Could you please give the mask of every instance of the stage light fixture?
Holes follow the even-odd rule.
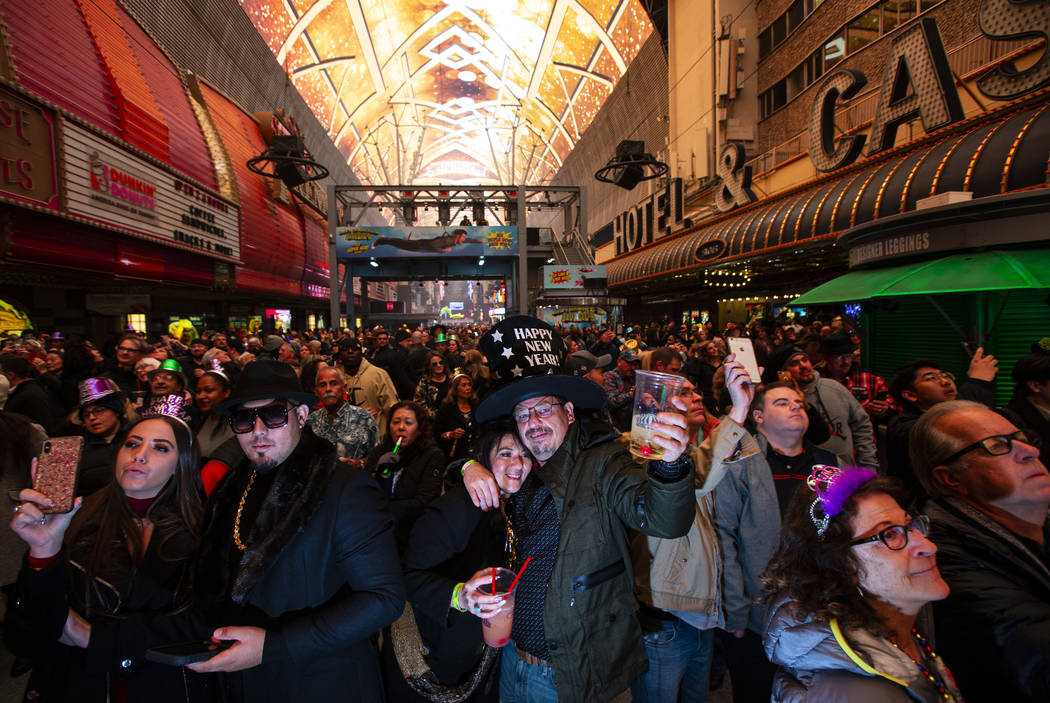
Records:
[[[369,260],[370,267],[371,266],[374,268],[378,268],[380,265],[378,261],[373,257]]]

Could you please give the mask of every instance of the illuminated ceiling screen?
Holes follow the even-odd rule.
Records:
[[[553,177],[652,31],[652,25],[638,0],[461,0],[239,0],[308,105],[364,183],[544,184]]]

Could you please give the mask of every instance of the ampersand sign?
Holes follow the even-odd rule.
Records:
[[[715,203],[718,209],[723,212],[757,201],[757,197],[751,189],[751,167],[744,165],[745,153],[743,146],[738,143],[727,143],[720,153],[717,165],[717,172],[722,180],[722,184],[716,192]]]

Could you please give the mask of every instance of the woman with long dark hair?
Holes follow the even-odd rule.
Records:
[[[447,359],[443,355],[437,352],[429,352],[426,366],[414,394],[414,402],[426,409],[429,416],[433,417],[437,411],[442,400],[446,397],[451,381]]]
[[[473,388],[472,378],[460,368],[452,378],[449,390],[437,412],[434,421],[434,431],[437,442],[449,461],[466,458],[474,424],[474,409],[477,403]]]
[[[494,652],[484,655],[481,620],[498,614],[498,597],[485,596],[476,589],[491,577],[490,567],[520,567],[521,554],[514,560],[513,539],[508,543],[504,507],[528,476],[534,462],[518,438],[516,426],[508,418],[487,423],[471,446],[469,457],[490,469],[499,489],[500,509],[484,512],[475,506],[461,480],[440,498],[431,503],[416,522],[404,554],[406,585],[420,636],[426,652],[425,662],[434,678],[424,677],[405,678],[399,670],[390,675],[392,660],[388,656],[384,662],[391,698],[400,701],[424,701],[424,694],[432,694],[431,700],[440,700],[434,693],[454,691],[469,701],[497,701],[499,679],[488,671],[496,657]],[[405,623],[400,620],[392,629],[396,630]]]
[[[118,451],[111,484],[87,498],[78,498],[71,513],[45,514],[49,499],[31,489],[22,490],[11,527],[29,547],[6,618],[7,642],[17,653],[35,658],[29,689],[39,700],[128,701],[182,701],[206,698],[206,678],[180,668],[146,662],[145,649],[171,642],[150,642],[145,634],[121,627],[126,616],[143,612],[172,613],[188,605],[191,560],[196,550],[202,511],[197,446],[189,427],[179,418],[154,413],[132,426]]]
[[[395,532],[399,548],[404,545],[413,524],[428,503],[440,495],[445,464],[443,452],[433,442],[430,419],[425,409],[411,401],[400,401],[392,407],[382,441],[366,462],[365,470],[373,474],[389,500],[389,508],[395,520]]]

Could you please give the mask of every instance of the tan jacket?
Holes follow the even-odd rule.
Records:
[[[718,536],[714,525],[713,490],[725,475],[725,462],[740,455],[748,456],[761,450],[751,433],[727,418],[701,444],[692,446],[695,470],[696,511],[689,531],[683,538],[671,539],[637,536],[632,546],[638,599],[662,610],[704,613],[711,615],[711,627],[721,627],[724,623],[721,605],[721,553]]]

